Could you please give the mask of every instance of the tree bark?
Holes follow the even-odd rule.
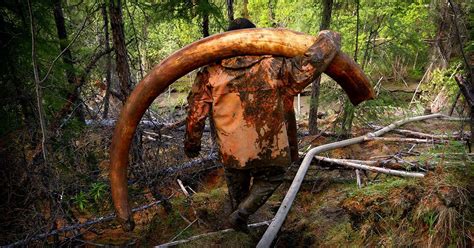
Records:
[[[112,33],[113,42],[114,46],[116,63],[116,69],[120,83],[120,88],[122,96],[121,102],[124,102],[130,93],[132,82],[131,78],[130,69],[127,57],[127,50],[125,40],[121,0],[109,0],[109,10]]]
[[[63,62],[65,65],[65,71],[67,80],[70,85],[74,86],[77,80],[77,76],[74,70],[74,64],[71,51],[68,47],[68,36],[67,31],[65,26],[65,22],[63,10],[61,0],[53,0],[53,11],[57,32],[59,39],[60,51],[63,51],[62,58]],[[76,88],[73,93],[75,100],[73,104],[79,106],[75,110],[75,115],[81,122],[85,121],[83,106],[81,102],[80,95],[80,88]]]
[[[106,79],[105,77],[106,83],[106,90],[103,103],[104,105],[103,117],[104,119],[108,118],[109,106],[110,97],[111,85],[111,57],[109,53],[106,58]],[[107,51],[108,50],[110,49],[109,24],[107,11],[107,7],[105,3],[103,3],[101,7],[103,20],[104,24],[103,30],[104,30],[104,47]]]
[[[309,120],[309,131],[310,135],[316,135],[318,131],[317,124],[317,115],[319,103],[320,83],[322,77],[318,77],[312,82],[311,87],[311,97],[310,101]],[[321,21],[320,30],[325,30],[330,28],[330,24],[332,12],[333,0],[323,0],[322,4],[323,10]]]

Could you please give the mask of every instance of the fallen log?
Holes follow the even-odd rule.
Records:
[[[373,137],[377,137],[393,130],[400,126],[410,122],[419,121],[435,118],[440,118],[445,116],[441,114],[431,114],[433,115],[428,115],[408,118],[397,121],[375,132],[366,134],[367,135],[332,143],[327,144],[311,149],[306,155],[282,203],[274,219],[257,245],[257,247],[262,248],[270,247],[273,241],[281,227],[289,211],[303,181],[305,175],[314,156],[322,152],[363,142]]]
[[[370,171],[393,175],[405,177],[415,177],[419,178],[425,176],[423,173],[411,172],[402,171],[372,166],[364,165],[363,164],[346,161],[317,156],[315,156],[316,159],[327,162],[342,165],[348,167]]]
[[[363,141],[370,141],[372,140],[376,141],[393,142],[399,142],[418,143],[438,144],[440,143],[448,143],[449,141],[450,140],[432,139],[425,139],[409,138],[389,137],[369,137]]]
[[[394,129],[392,132],[410,137],[413,137],[425,139],[440,139],[444,140],[449,139],[463,139],[466,138],[462,136],[458,133],[455,133],[451,135],[440,135],[424,133],[405,129]],[[379,129],[383,128],[382,126],[374,125],[369,125],[374,129]]]
[[[343,159],[332,159],[333,161],[324,160],[325,157],[317,156],[315,156],[315,159],[318,160],[320,168],[329,167],[334,168],[334,164],[335,165],[339,168],[348,168],[340,165],[338,162],[349,162],[353,163],[366,165],[370,166],[374,166],[397,170],[405,168],[401,165],[406,163],[411,164],[415,162],[403,161],[401,162],[392,155],[391,156],[387,156],[387,159],[375,160],[365,160]]]

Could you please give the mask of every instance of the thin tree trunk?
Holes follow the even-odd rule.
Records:
[[[234,14],[233,5],[234,1],[232,0],[226,0],[226,5],[228,20],[230,22],[234,20]]]
[[[354,54],[354,61],[357,62],[358,55],[358,51],[359,33],[359,25],[360,19],[359,12],[360,4],[359,0],[356,0],[356,36]]]
[[[202,20],[202,36],[204,37],[208,37],[210,35],[209,32],[209,15],[206,11],[206,13],[203,13]]]
[[[113,42],[114,46],[116,63],[116,69],[120,83],[120,88],[122,96],[122,102],[124,102],[129,95],[131,90],[132,82],[131,78],[130,69],[127,57],[127,50],[125,42],[125,38],[123,20],[121,0],[109,0],[109,10],[112,33]]]
[[[242,7],[242,16],[243,18],[247,18],[247,19],[249,18],[248,5],[248,0],[243,0]]]
[[[271,23],[270,24],[273,28],[277,27],[277,24],[275,20],[276,19],[275,14],[275,9],[277,4],[277,0],[269,0],[268,3],[269,14],[269,18]]]
[[[465,53],[463,42],[459,28],[457,20],[458,16],[460,15],[458,7],[452,0],[448,0],[451,8],[454,14],[452,17],[452,22],[455,28],[456,36],[458,45],[465,65],[466,75],[466,79],[464,82],[461,77],[455,77],[456,80],[460,88],[460,90],[463,94],[468,104],[470,111],[470,123],[471,135],[469,143],[469,152],[472,152],[471,147],[474,143],[474,72],[473,68],[472,59],[470,61]]]
[[[32,63],[35,83],[36,95],[36,99],[38,111],[38,116],[40,124],[42,138],[41,139],[41,149],[44,162],[46,166],[48,161],[47,158],[47,149],[45,144],[47,137],[46,128],[46,124],[44,110],[42,102],[42,88],[39,76],[39,72],[36,55],[36,41],[35,37],[36,33],[35,25],[33,19],[32,9],[30,0],[28,0],[28,8],[30,19],[31,43],[32,48],[31,49]]]
[[[312,82],[311,89],[310,109],[309,112],[309,131],[310,135],[316,135],[318,131],[317,124],[317,115],[319,103],[320,84],[321,78],[320,76]],[[323,8],[322,18],[321,21],[320,30],[325,30],[330,28],[331,17],[332,13],[333,0],[325,0],[322,2]]]
[[[76,84],[77,78],[74,69],[74,64],[71,51],[68,47],[68,36],[67,31],[65,26],[65,22],[63,10],[61,0],[53,0],[53,11],[60,47],[60,51],[63,51],[62,58],[63,62],[65,65],[65,71],[68,83],[73,86]],[[80,95],[80,88],[78,88],[73,92],[75,100],[74,105],[79,106],[75,110],[75,115],[81,122],[85,122],[83,106],[81,102]]]
[[[104,119],[108,118],[109,106],[110,97],[111,85],[111,56],[109,53],[106,58],[106,79],[105,77],[106,83],[106,90],[103,103],[104,105],[103,117]],[[104,24],[103,31],[104,29],[104,44],[105,50],[109,50],[110,49],[109,24],[107,9],[106,3],[103,3],[101,7],[102,11],[102,15]]]
[[[121,0],[109,0],[109,10],[111,27],[115,53],[116,63],[116,69],[120,83],[120,86],[122,98],[121,100],[124,104],[131,91],[132,82],[126,47],[123,20],[122,7]],[[134,163],[138,163],[142,161],[142,139],[141,130],[137,129],[133,139],[132,146],[132,160]]]

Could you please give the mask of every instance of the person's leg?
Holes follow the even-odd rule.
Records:
[[[283,181],[285,172],[284,168],[278,167],[267,167],[265,168],[260,168],[252,170],[253,183],[250,189],[248,196],[241,202],[236,210],[232,213],[230,217],[230,221],[233,225],[234,229],[245,232],[248,232],[247,224],[249,216],[257,211],[268,199]]]
[[[231,202],[232,211],[234,211],[241,202],[248,196],[250,185],[250,181],[251,177],[250,170],[235,169],[229,168],[225,168],[224,171],[225,176],[229,194]]]

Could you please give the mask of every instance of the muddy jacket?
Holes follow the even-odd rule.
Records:
[[[201,140],[206,118],[210,112],[216,128],[218,142],[221,158],[224,166],[232,168],[250,168],[260,166],[288,166],[291,160],[288,133],[288,124],[287,120],[293,109],[293,98],[325,70],[340,47],[338,34],[328,31],[323,31],[318,36],[317,40],[304,55],[290,58],[267,56],[244,56],[227,59],[203,68],[198,74],[188,97],[189,106],[185,140],[185,150],[190,151],[200,151]],[[289,136],[296,140],[296,128],[290,128],[294,133]]]

